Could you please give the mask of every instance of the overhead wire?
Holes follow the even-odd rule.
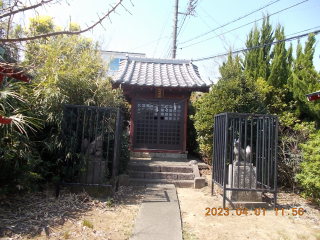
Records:
[[[200,6],[199,6],[210,18],[220,26],[223,26],[218,22],[204,9]],[[236,38],[238,38],[238,36],[234,35],[236,34],[230,33]],[[228,29],[224,27],[223,28],[228,31]],[[243,43],[244,41],[243,40],[239,38]],[[212,30],[210,26],[209,28]]]
[[[248,23],[233,29],[226,32],[222,34],[208,38],[204,40],[188,45],[180,48],[181,49],[185,48],[201,43],[222,35],[230,32],[241,28],[261,20],[271,16],[279,13],[289,9],[305,2],[309,0],[305,0],[301,2],[286,8],[271,14],[267,14],[269,15],[263,17],[259,19]]]
[[[185,24],[183,29],[181,30],[181,34],[179,36],[181,37],[185,30],[187,25],[188,25],[190,19],[190,15],[189,17],[188,15],[187,20],[186,24]],[[178,39],[180,38],[177,38],[177,46],[178,44]]]
[[[170,3],[169,8],[166,15],[165,20],[163,24],[159,38],[157,42],[157,43],[153,56],[154,57],[156,53],[159,42],[163,33],[164,29],[167,24],[170,14],[170,10],[173,6],[173,4],[171,5]]]
[[[166,50],[167,48],[167,52],[164,56],[164,58],[168,58],[171,54],[172,52],[172,48],[169,44],[169,47],[168,45],[169,41],[168,41],[165,47]],[[184,22],[186,15],[184,15],[184,19],[178,23],[181,24],[178,27],[179,30],[177,34],[177,39],[178,37],[178,36],[184,23]],[[188,5],[189,4],[187,4],[183,12],[184,13],[186,14],[187,13]],[[170,39],[171,41],[171,38]],[[168,46],[168,49],[167,47]]]
[[[157,41],[159,41],[159,39],[155,39],[157,40],[154,40],[145,44],[139,46],[129,50],[127,51],[129,52],[136,49],[146,46],[153,43]],[[170,37],[168,36],[164,36],[166,37],[160,38],[160,40],[166,38]]]
[[[242,16],[229,22],[224,24],[219,27],[202,34],[185,41],[179,44],[183,44],[189,42],[206,35],[221,28],[226,26],[230,24],[240,20],[248,16],[249,16],[254,13],[260,11],[260,10],[269,6],[281,0],[276,0],[269,3],[268,4],[258,8],[259,9],[253,10],[253,11]],[[306,0],[304,1],[309,1],[307,0]]]
[[[250,51],[251,50],[258,49],[264,47],[273,45],[278,43],[290,41],[297,39],[299,39],[305,37],[310,35],[308,34],[316,34],[320,33],[320,30],[316,30],[318,31],[311,32],[304,34],[288,38],[284,39],[261,45],[249,48],[243,49],[238,50],[221,54],[216,55],[202,58],[199,58],[192,61],[202,61],[212,59],[218,57],[225,56],[231,54],[236,54],[242,52]]]
[[[318,27],[311,28],[301,31],[291,34],[287,35],[287,37],[292,35],[304,32],[309,31],[315,29],[320,28],[320,26],[316,26]]]

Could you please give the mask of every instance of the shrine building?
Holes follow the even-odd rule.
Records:
[[[187,125],[187,104],[192,91],[205,92],[209,92],[209,87],[200,77],[197,66],[193,64],[191,60],[130,57],[127,56],[125,60],[121,61],[118,72],[113,78],[113,88],[121,87],[127,100],[131,103],[130,134],[130,149],[132,152],[167,153],[187,153],[186,147]]]

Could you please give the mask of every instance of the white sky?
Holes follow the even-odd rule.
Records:
[[[262,15],[267,12],[272,14],[296,4],[298,5],[270,17],[271,22],[274,27],[279,23],[285,27],[285,33],[287,37],[299,35],[320,29],[320,0],[225,0],[221,1],[213,0],[198,0],[195,16],[187,16],[177,40],[181,43],[239,18],[272,2],[275,2],[267,7],[244,18],[197,39],[186,43],[178,45],[177,58],[188,59],[195,59],[227,52],[230,48],[235,49],[244,48],[247,35],[254,25],[255,20],[260,28]],[[85,35],[102,42],[104,50],[113,51],[126,51],[144,53],[149,57],[163,58],[172,56],[167,54],[172,44],[174,0],[123,0],[123,7],[119,6],[115,13],[110,14],[112,23],[107,19],[103,23],[104,28],[99,26]],[[58,25],[66,27],[71,20],[79,23],[82,29],[91,24],[110,9],[118,0],[71,0],[58,6],[58,4],[42,10],[38,13],[52,16]],[[216,59],[194,63],[199,67],[201,76],[204,80],[215,79],[219,76],[217,69],[223,58]],[[314,58],[315,69],[320,72],[320,48],[317,42]],[[184,12],[190,0],[179,0],[179,12]],[[179,15],[178,26],[182,23],[183,15]],[[293,40],[294,51],[295,53],[297,40]],[[307,38],[300,38],[303,46]],[[191,46],[187,46],[200,41],[204,42]],[[236,28],[240,29],[225,33]],[[213,39],[205,41],[208,37]],[[316,41],[320,39],[318,34]],[[246,24],[248,26],[240,27]]]

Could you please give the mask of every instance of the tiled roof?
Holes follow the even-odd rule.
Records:
[[[125,85],[136,86],[170,87],[191,88],[202,88],[206,89],[210,87],[206,85],[206,84],[200,77],[197,66],[194,65],[191,60],[169,59],[146,58],[132,57],[127,57],[125,61],[124,59],[120,64],[118,72],[113,78],[114,83]]]

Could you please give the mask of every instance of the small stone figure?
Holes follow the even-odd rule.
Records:
[[[235,138],[234,143],[234,147],[235,161],[238,162],[239,162],[240,159],[244,160],[242,161],[249,160],[251,153],[251,147],[248,145],[246,148],[246,150],[242,149],[239,145],[239,138],[237,141]],[[240,149],[240,153],[239,155],[239,151]],[[240,158],[239,160],[239,156],[240,154]]]
[[[85,138],[83,141],[83,152],[85,152],[88,159],[93,160],[93,159],[100,160],[97,158],[101,158],[103,153],[102,148],[103,143],[102,136],[103,135],[98,135],[96,139],[89,144],[88,139]]]
[[[195,160],[191,160],[189,163],[189,166],[196,165],[199,163]]]

